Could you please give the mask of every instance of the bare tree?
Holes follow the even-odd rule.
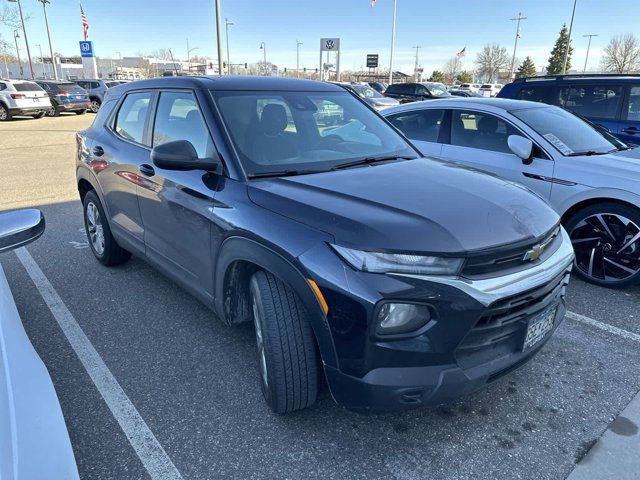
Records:
[[[505,47],[503,47],[496,43],[485,45],[482,51],[476,56],[477,74],[487,82],[494,82],[498,77],[500,72],[508,70],[510,63],[510,59]]]
[[[461,59],[457,56],[453,57],[445,63],[442,69],[446,79],[446,83],[451,84],[455,82],[456,77],[458,73],[461,73],[462,69],[462,63]]]
[[[19,13],[17,8],[13,6],[5,5],[0,11],[0,24],[13,29],[17,29],[21,28],[21,23]],[[25,16],[25,21],[28,21],[28,16]]]
[[[640,41],[631,33],[612,37],[609,43],[604,50],[604,54],[601,59],[601,66],[603,70],[618,73],[628,73],[640,70]]]

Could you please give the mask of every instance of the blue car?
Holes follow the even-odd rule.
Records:
[[[49,116],[55,117],[59,116],[61,112],[72,112],[78,115],[85,114],[87,110],[91,108],[91,105],[87,91],[74,83],[67,81],[41,80],[36,80],[36,83],[48,93],[51,103],[51,107],[47,114]]]
[[[590,74],[588,75],[564,75],[516,79],[513,83],[506,85],[497,96],[503,98],[510,98],[541,102],[559,106],[579,115],[604,128],[627,144],[640,144],[640,75]]]

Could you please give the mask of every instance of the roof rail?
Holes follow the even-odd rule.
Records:
[[[571,79],[590,78],[597,78],[601,79],[606,78],[618,78],[627,77],[640,78],[640,74],[636,73],[623,74],[613,73],[583,73],[581,74],[567,74],[549,75],[526,77],[514,79],[514,82],[541,81],[559,80],[567,78]]]

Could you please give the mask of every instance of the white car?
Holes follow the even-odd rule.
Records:
[[[482,84],[477,92],[487,97],[495,97],[499,93],[503,86],[503,84],[494,83],[492,84]]]
[[[462,83],[458,88],[458,90],[461,90],[470,92],[475,93],[479,93],[481,85],[480,84],[470,83]]]
[[[604,286],[621,287],[640,282],[640,147],[627,146],[600,127],[590,123],[561,108],[540,103],[508,99],[459,98],[411,103],[385,110],[381,113],[408,137],[424,155],[467,165],[524,185],[548,201],[561,216],[562,222],[571,238],[576,254],[574,271],[585,280]],[[522,209],[521,216],[534,216],[535,212]]]
[[[21,80],[12,80],[0,78],[0,121],[9,121],[16,115],[24,115],[39,118],[43,117],[47,111],[51,108],[51,103],[48,94],[38,85],[34,82]]]
[[[46,368],[30,342],[20,318],[4,273],[0,266],[0,478],[15,480],[49,479],[78,480],[79,476],[66,426],[55,390]],[[22,246],[36,239],[44,232],[45,224],[41,211],[30,209],[0,214],[0,254]]]

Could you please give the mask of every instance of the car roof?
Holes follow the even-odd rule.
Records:
[[[35,82],[38,83],[42,83],[61,84],[65,84],[74,83],[74,81],[68,80],[59,80],[41,79],[36,79]]]
[[[578,82],[593,83],[593,81],[609,83],[624,82],[638,82],[640,78],[640,74],[572,74],[568,75],[554,75],[530,77],[515,79],[512,84],[524,85],[534,83],[574,83]]]
[[[160,77],[136,81],[121,85],[117,87],[122,92],[144,88],[202,88],[216,90],[272,91],[317,91],[334,92],[344,91],[342,86],[320,81],[274,77],[242,76],[190,76]]]
[[[452,98],[446,97],[446,98],[422,101],[403,104],[399,106],[387,108],[383,112],[384,116],[395,113],[414,110],[425,109],[458,108],[494,108],[509,111],[536,108],[546,108],[551,106],[543,103],[521,100],[498,98],[476,97],[456,97]]]

